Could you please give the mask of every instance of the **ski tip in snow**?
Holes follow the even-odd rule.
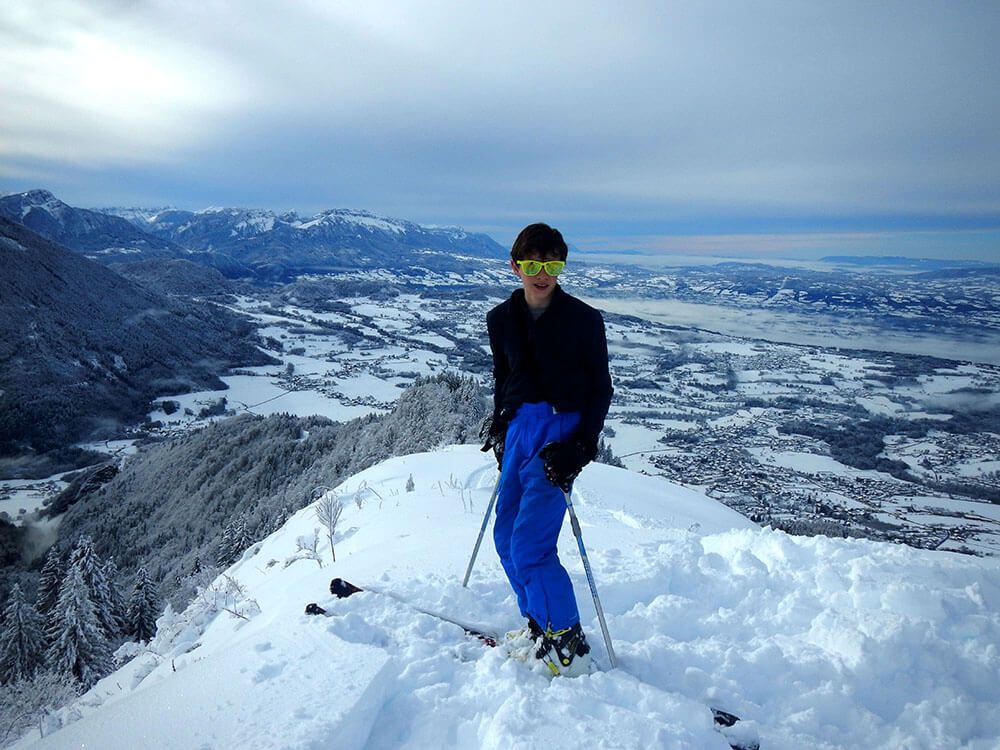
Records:
[[[333,578],[330,584],[330,593],[340,598],[345,598],[364,590],[341,578]]]
[[[716,708],[711,709],[715,723],[718,725],[726,727],[730,727],[736,724],[740,719],[735,715]]]
[[[711,709],[716,728],[725,738],[733,750],[759,750],[760,746],[755,728],[749,725],[734,714],[713,707]]]

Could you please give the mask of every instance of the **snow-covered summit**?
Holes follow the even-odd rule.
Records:
[[[175,255],[175,249],[170,244],[143,231],[126,218],[107,212],[72,207],[43,188],[0,196],[0,215],[26,227],[51,240],[85,254],[119,260],[131,254],[141,255],[145,258]]]
[[[39,210],[51,214],[54,218],[59,218],[65,210],[69,209],[69,206],[54,196],[50,191],[42,189],[35,189],[19,193],[9,193],[2,196],[8,203],[16,205],[16,209],[20,212],[21,221],[33,210]]]
[[[380,216],[367,210],[344,208],[327,209],[306,217],[292,211],[281,213],[266,209],[214,206],[210,206],[193,211],[173,208],[113,208],[99,209],[103,212],[124,218],[145,229],[161,234],[170,234],[172,239],[179,240],[181,234],[199,228],[199,234],[206,232],[200,225],[207,224],[215,232],[224,226],[229,237],[245,239],[277,230],[294,229],[303,232],[326,229],[375,232],[397,235],[409,233],[437,234],[454,239],[465,239],[469,234],[459,226],[440,227]]]
[[[349,209],[333,209],[318,213],[310,219],[301,221],[293,225],[300,230],[306,230],[323,225],[333,225],[338,226],[351,225],[357,228],[369,231],[379,231],[400,234],[406,233],[412,229],[420,229],[419,225],[396,219],[390,219],[378,216],[368,211]]]
[[[105,679],[64,714],[67,726],[41,740],[24,740],[18,745],[45,748],[223,747],[256,748],[728,748],[713,726],[708,704],[735,712],[758,728],[763,748],[996,748],[1000,733],[996,693],[1000,669],[1000,563],[873,542],[794,537],[757,526],[694,490],[611,467],[591,464],[578,479],[574,497],[620,667],[577,679],[552,680],[463,637],[460,629],[418,612],[401,599],[500,631],[520,625],[515,603],[488,539],[467,590],[460,583],[497,475],[492,460],[472,446],[454,446],[437,452],[392,458],[353,477],[332,490],[345,506],[334,541],[336,563],[312,505],[298,512],[277,532],[254,546],[181,614],[165,615],[151,648]],[[584,623],[599,662],[608,663],[575,542],[566,523],[559,552],[574,581]],[[334,575],[399,596],[365,593],[337,601],[326,592]],[[302,608],[313,600],[329,610],[330,617],[307,617]]]
[[[155,217],[162,213],[173,210],[178,210],[171,206],[163,206],[161,207],[106,207],[93,209],[102,213],[117,216],[124,219],[143,229],[145,225],[155,220]]]

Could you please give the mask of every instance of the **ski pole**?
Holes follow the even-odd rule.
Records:
[[[593,575],[583,541],[581,528],[570,496],[570,492],[563,488],[563,493],[570,516],[573,533],[576,538],[586,574],[595,605],[605,643],[607,648],[611,668],[617,668],[617,660],[612,645],[602,606],[600,602]]]
[[[480,531],[470,560],[463,581],[462,586],[466,588],[473,568],[486,530],[488,526],[490,517],[497,497],[500,479],[498,475],[491,497],[488,507],[484,516]]]

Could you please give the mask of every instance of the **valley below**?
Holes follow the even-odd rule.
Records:
[[[745,295],[726,301],[692,303],[643,295],[627,298],[595,286],[593,280],[620,274],[619,266],[602,274],[600,267],[567,272],[564,284],[605,312],[615,393],[605,432],[606,445],[625,467],[700,489],[758,522],[795,533],[864,537],[977,555],[1000,553],[1000,368],[993,361],[976,362],[976,342],[885,324],[880,334],[878,317],[827,309],[817,314],[757,302]],[[467,275],[424,269],[418,274],[381,269],[311,277],[292,284],[229,296],[223,305],[255,325],[276,365],[244,368],[222,378],[228,389],[163,395],[138,432],[142,439],[164,440],[238,413],[320,415],[339,421],[388,412],[402,390],[421,376],[450,372],[475,375],[487,394],[493,384],[484,315],[508,293],[508,277],[486,261],[468,261],[476,266]],[[65,485],[56,478],[3,483],[0,508],[16,519]],[[941,316],[940,330],[969,328],[950,306]],[[976,323],[983,336],[996,335],[983,312]],[[131,443],[127,441],[109,446],[121,454]]]

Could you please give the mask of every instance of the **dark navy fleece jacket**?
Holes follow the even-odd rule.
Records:
[[[604,322],[599,311],[567,293],[557,286],[548,307],[537,320],[533,319],[525,301],[523,288],[516,290],[511,297],[491,310],[486,317],[493,359],[495,384],[494,403],[494,420],[504,409],[514,413],[521,403],[546,401],[560,411],[580,411],[581,421],[574,438],[580,442],[591,457],[596,455],[598,439],[609,407],[613,391],[608,365],[608,354]]]

